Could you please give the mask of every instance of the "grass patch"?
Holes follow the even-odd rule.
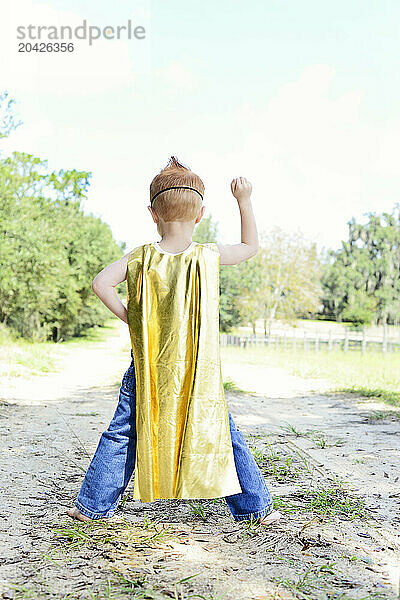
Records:
[[[284,368],[292,375],[307,378],[320,378],[330,381],[332,385],[331,392],[348,392],[367,397],[375,398],[396,406],[400,406],[400,352],[386,353],[371,351],[364,354],[352,350],[346,353],[337,350],[330,352],[324,349],[317,352],[311,350],[306,351],[298,345],[296,353],[291,349],[267,347],[253,347],[241,348],[230,346],[221,346],[221,352],[222,360],[228,362],[257,365],[263,368],[268,366]],[[264,393],[268,393],[268,381],[266,381]]]
[[[146,584],[146,578],[142,576],[139,576],[131,578],[126,577],[119,574],[115,574],[113,579],[110,579],[96,591],[87,590],[89,595],[87,597],[93,600],[124,599],[122,598],[137,599],[146,599],[167,598],[166,596],[162,596],[159,594],[155,595],[153,590]]]
[[[379,388],[369,388],[362,386],[352,385],[354,386],[348,387],[338,388],[337,391],[340,391],[354,393],[361,396],[371,398],[375,398],[379,399],[388,404],[395,406],[400,406],[400,392],[396,391]]]
[[[367,420],[371,422],[386,420],[400,420],[400,411],[386,410],[382,411],[373,411],[366,416]]]
[[[268,443],[261,449],[250,445],[250,449],[259,467],[268,479],[273,479],[278,483],[284,483],[297,482],[298,491],[286,496],[278,496],[274,498],[274,508],[290,514],[298,512],[305,512],[320,516],[325,520],[337,517],[352,521],[356,519],[363,521],[368,521],[368,510],[363,500],[350,494],[344,490],[342,483],[338,481],[327,483],[313,483],[313,466],[302,453],[296,452],[293,456],[276,450],[274,445]]]
[[[308,433],[317,448],[323,449],[333,447],[338,447],[344,445],[345,441],[341,438],[338,438],[330,442],[324,434],[320,432],[312,432],[312,431]]]
[[[112,335],[118,333],[119,323],[117,319],[111,319],[102,327],[93,327],[85,331],[81,336],[73,338],[65,342],[54,343],[50,342],[36,342],[19,338],[13,334],[9,328],[0,325],[0,346],[1,350],[0,367],[0,377],[30,377],[59,371],[62,364],[62,359],[65,347],[78,348],[83,345],[94,344],[105,341]]]
[[[188,503],[191,509],[192,514],[199,516],[204,520],[206,520],[206,512],[205,508],[200,502],[196,501],[189,501]]]
[[[327,520],[328,522],[335,517],[349,521],[359,520],[368,523],[369,519],[366,506],[363,500],[352,496],[343,490],[341,486],[334,486],[324,488],[316,487],[310,488],[302,492],[296,493],[289,497],[277,496],[274,499],[274,508],[288,514],[307,513],[317,516],[323,521]]]
[[[244,393],[246,392],[237,386],[237,384],[231,379],[229,378],[223,382],[223,386],[225,391],[228,392],[239,392]]]
[[[262,449],[249,446],[254,458],[264,474],[267,478],[273,478],[279,483],[284,483],[290,481],[295,481],[305,473],[311,474],[311,468],[307,463],[305,458],[299,453],[295,456],[285,455],[281,454],[272,444],[267,443]]]
[[[287,422],[279,428],[287,435],[297,437],[308,437],[312,439],[316,447],[323,449],[332,447],[341,446],[346,442],[341,438],[331,441],[329,441],[325,434],[318,430],[309,430],[305,431],[299,430],[293,425]]]
[[[335,486],[325,489],[307,490],[305,497],[306,509],[315,514],[331,517],[338,516],[352,521],[356,519],[367,520],[366,507],[364,501],[358,498],[352,497],[343,490],[341,486]]]
[[[106,341],[112,335],[117,335],[120,327],[120,320],[116,318],[111,318],[102,326],[96,326],[86,329],[78,336],[74,337],[62,342],[64,346],[77,346],[91,344],[95,344]]]
[[[332,598],[339,600],[354,600],[355,596],[344,591],[347,588],[358,588],[358,583],[347,580],[347,578],[337,566],[335,562],[318,565],[314,565],[306,570],[298,574],[295,579],[280,577],[273,577],[272,580],[292,593],[294,598],[302,600],[312,600],[316,599],[320,600]],[[381,600],[389,598],[385,592],[375,592],[362,596],[357,596],[357,600]],[[338,585],[340,585],[340,590],[338,593]]]
[[[1,345],[0,372],[0,377],[26,377],[45,374],[57,371],[58,357],[60,353],[53,343],[49,342],[37,343],[31,343],[24,340],[16,340],[11,343]]]
[[[66,522],[64,525],[55,527],[54,532],[57,539],[64,548],[68,548],[72,550],[88,546],[107,548],[110,552],[118,554],[118,549],[124,549],[123,554],[128,553],[131,555],[137,554],[137,549],[150,548],[158,548],[159,544],[173,537],[173,533],[170,528],[159,524],[155,521],[145,520],[141,526],[134,525],[122,519],[111,522],[100,519],[85,523],[74,523]]]
[[[116,573],[106,579],[107,581],[95,586],[79,586],[77,591],[67,593],[57,594],[46,584],[42,583],[11,587],[12,595],[13,600],[44,600],[51,599],[74,600],[78,598],[85,600],[122,600],[126,598],[134,600],[143,599],[164,600],[169,600],[171,597],[155,590],[147,584],[145,576],[139,575],[133,575],[129,577]]]
[[[287,422],[283,425],[279,427],[281,428],[284,433],[297,437],[302,437],[307,435],[307,433],[303,431],[299,430],[293,425],[288,422]]]
[[[299,598],[309,598],[312,593],[323,588],[325,591],[329,576],[333,576],[337,577],[338,571],[335,567],[335,563],[325,564],[311,567],[297,576],[296,579],[277,577],[271,579],[275,582],[294,593]]]

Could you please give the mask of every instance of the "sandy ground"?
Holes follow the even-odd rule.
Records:
[[[23,380],[9,380],[1,384],[0,482],[2,499],[0,518],[0,593],[5,598],[67,598],[89,598],[116,570],[127,578],[142,577],[153,592],[133,598],[188,598],[192,593],[209,600],[219,598],[229,600],[279,598],[398,598],[400,543],[400,497],[399,474],[400,422],[386,406],[339,394],[328,394],[329,382],[291,377],[281,369],[223,362],[223,375],[251,393],[226,393],[228,405],[236,422],[261,458],[257,458],[273,495],[284,512],[282,521],[268,529],[233,522],[223,499],[215,502],[158,501],[149,505],[132,500],[128,492],[122,508],[111,520],[78,526],[72,530],[86,533],[75,546],[70,520],[64,516],[66,508],[72,505],[100,435],[113,415],[118,396],[118,381],[130,363],[128,330],[121,324],[121,331],[107,342],[72,353],[65,346],[59,373]],[[344,511],[317,511],[309,502],[341,484],[343,502],[364,502],[367,521],[359,516],[349,520]],[[166,532],[166,538],[143,545],[123,542],[128,531],[138,534]],[[331,496],[326,505],[332,507],[335,500]],[[186,577],[192,578],[182,584],[176,582]],[[122,592],[111,597],[127,597]]]

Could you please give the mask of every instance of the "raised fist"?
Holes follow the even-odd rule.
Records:
[[[232,180],[231,185],[231,189],[233,196],[237,199],[239,204],[242,201],[249,200],[252,190],[252,186],[250,182],[246,178],[242,177],[239,177]]]

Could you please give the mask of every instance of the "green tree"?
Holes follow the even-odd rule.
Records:
[[[239,304],[240,293],[238,287],[240,276],[237,266],[220,265],[220,285],[219,314],[220,330],[223,332],[229,332],[232,328],[240,323],[241,318]],[[218,223],[214,222],[211,215],[209,217],[203,218],[194,230],[193,239],[199,243],[214,242],[218,242]]]
[[[10,97],[7,91],[3,91],[5,92],[0,93],[0,139],[8,136],[12,130],[16,129],[21,123],[17,118],[15,114],[15,100]]]
[[[52,339],[56,341],[77,335],[90,326],[103,324],[109,316],[109,312],[92,293],[91,282],[94,276],[107,264],[122,256],[122,245],[117,244],[113,238],[109,227],[98,218],[84,213],[80,205],[88,189],[90,173],[73,170],[48,173],[47,162],[25,153],[13,153],[10,157],[0,160],[0,192],[2,200],[0,210],[0,320],[22,336],[37,339]]]
[[[250,324],[254,335],[256,332],[256,321],[262,317],[262,300],[261,291],[263,288],[265,276],[265,267],[262,250],[260,248],[257,255],[241,263],[237,267],[237,274],[235,284],[237,292],[236,306],[239,312],[240,322],[246,324]]]
[[[209,217],[203,217],[200,222],[196,226],[193,233],[192,239],[198,243],[217,242],[218,234],[218,224],[212,220],[211,214]]]
[[[322,290],[320,286],[321,265],[315,244],[308,242],[301,233],[287,234],[280,228],[276,227],[270,233],[261,233],[260,261],[263,275],[262,282],[258,291],[258,298],[260,309],[264,323],[264,333],[270,332],[272,323],[276,319],[292,324],[299,315],[308,316],[318,310],[321,305]]]
[[[353,322],[356,327],[360,327],[363,325],[370,325],[375,315],[377,306],[377,299],[373,296],[367,294],[365,290],[361,289],[354,290],[354,292],[344,309],[341,316],[344,321]]]
[[[391,214],[385,212],[380,215],[367,213],[368,222],[360,225],[353,217],[348,223],[349,231],[348,240],[342,242],[342,247],[335,252],[331,251],[323,271],[322,284],[324,292],[323,299],[324,313],[339,320],[346,319],[358,324],[369,324],[372,320],[377,323],[398,323],[400,319],[400,204],[397,202]]]

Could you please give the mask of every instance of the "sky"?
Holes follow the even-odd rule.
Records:
[[[337,248],[347,236],[348,222],[353,216],[364,223],[368,212],[391,211],[399,199],[400,179],[397,156],[400,138],[400,40],[397,30],[400,17],[400,3],[396,0],[269,0],[204,2],[148,0],[111,2],[104,0],[14,0],[3,7],[0,28],[0,87],[16,99],[16,111],[23,124],[0,144],[0,152],[25,151],[48,161],[50,169],[78,169],[92,172],[90,191],[83,209],[100,217],[110,225],[115,238],[126,243],[128,249],[159,238],[148,210],[150,181],[167,162],[169,156],[175,155],[201,176],[205,184],[205,215],[218,222],[219,242],[230,244],[240,242],[240,215],[229,185],[233,177],[246,176],[253,184],[253,206],[259,232],[267,232],[277,226],[288,232],[301,232],[320,249]],[[85,40],[76,40],[74,53],[19,53],[16,27],[30,25],[81,25],[83,21],[99,27],[125,25],[130,18],[133,26],[145,27],[145,39],[95,40],[90,47]]]

